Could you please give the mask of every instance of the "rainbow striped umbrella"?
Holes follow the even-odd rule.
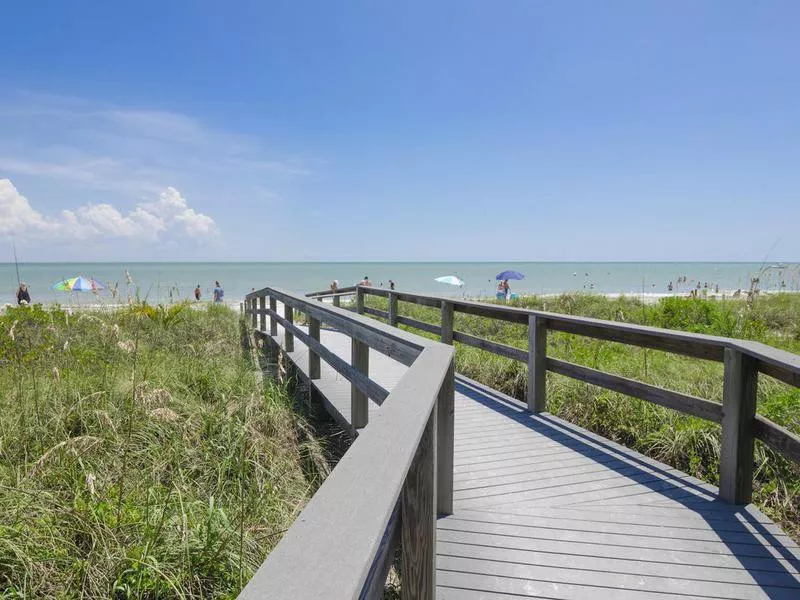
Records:
[[[53,289],[59,291],[93,291],[105,289],[103,285],[94,279],[84,277],[79,275],[75,277],[61,281],[53,285]]]

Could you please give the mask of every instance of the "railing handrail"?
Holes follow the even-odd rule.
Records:
[[[495,353],[528,364],[529,378],[527,401],[529,409],[534,412],[545,411],[546,401],[544,375],[547,370],[722,424],[723,434],[720,473],[720,494],[724,499],[737,504],[750,502],[752,491],[753,438],[759,439],[790,460],[800,463],[800,437],[766,418],[756,414],[756,385],[758,374],[762,373],[796,387],[800,387],[800,356],[759,342],[563,314],[434,295],[417,294],[381,288],[357,286],[357,310],[388,319],[391,325],[404,324]],[[725,363],[725,378],[722,404],[545,356],[547,331],[557,331]],[[455,331],[452,322],[452,312],[457,312],[529,325],[529,350],[524,350]],[[397,301],[404,301],[441,309],[443,315],[450,313],[448,328],[398,315]],[[363,306],[366,294],[389,298],[389,312]]]
[[[354,340],[410,366],[345,454],[289,530],[244,589],[239,598],[377,598],[382,592],[385,574],[392,557],[391,546],[402,526],[404,539],[415,540],[415,546],[402,553],[411,573],[419,573],[418,582],[413,576],[404,584],[421,591],[420,597],[431,597],[435,566],[435,520],[437,508],[444,514],[452,512],[452,405],[447,406],[448,393],[452,401],[453,348],[348,311],[269,286],[246,296],[246,314],[252,315],[255,326],[261,316],[261,336],[270,337],[264,330],[266,316],[283,325],[287,334],[303,336],[312,355],[326,350],[319,340],[319,322],[329,323]],[[354,367],[330,356],[332,366],[353,382],[353,389],[363,393],[368,373],[355,377]],[[293,324],[292,310],[306,313],[316,329],[316,338],[310,325],[307,332]],[[283,318],[273,308],[279,300],[287,308]]]
[[[547,320],[549,329],[608,341],[612,341],[720,362],[724,361],[724,350],[728,348],[736,350],[759,361],[759,370],[790,385],[800,388],[800,355],[796,354],[755,341],[641,325],[573,315],[439,296],[395,291],[383,288],[355,286],[366,294],[384,297],[394,294],[400,300],[440,308],[443,301],[453,305],[455,312],[496,319],[519,324],[528,324],[529,316],[536,316]]]

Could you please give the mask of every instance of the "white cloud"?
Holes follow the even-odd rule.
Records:
[[[185,198],[173,187],[168,187],[160,193],[158,199],[150,202],[142,202],[126,214],[108,203],[87,204],[74,210],[63,210],[58,217],[47,216],[34,209],[26,198],[20,194],[9,179],[0,179],[0,235],[16,235],[21,238],[48,236],[52,238],[85,239],[96,237],[154,240],[164,237],[201,237],[217,235],[217,226],[212,218],[189,207]]]

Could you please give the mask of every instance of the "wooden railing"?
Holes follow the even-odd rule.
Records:
[[[443,343],[451,344],[455,341],[528,364],[527,406],[534,414],[546,410],[546,370],[721,424],[722,428],[719,495],[725,501],[736,504],[748,504],[752,498],[754,439],[759,439],[788,459],[800,463],[800,437],[756,413],[756,393],[759,372],[796,387],[800,387],[800,356],[761,343],[526,309],[508,306],[359,286],[356,291],[356,311],[385,319],[390,326],[404,325],[438,335]],[[681,393],[547,356],[548,331],[558,331],[724,363],[723,399],[721,403]],[[528,351],[454,331],[454,313],[461,313],[528,326]],[[440,309],[440,325],[427,323],[398,314],[398,300]],[[368,295],[388,298],[388,312],[365,306],[364,298]],[[314,297],[321,299],[325,293],[317,293]]]
[[[381,598],[396,544],[401,546],[403,596],[407,598],[435,598],[435,560],[436,516],[453,513],[453,429],[454,377],[452,348],[390,327],[376,321],[281,290],[268,287],[246,296],[244,308],[259,336],[275,346],[280,324],[284,330],[283,352],[293,352],[295,337],[308,347],[308,379],[320,379],[322,359],[351,383],[352,423],[358,433],[356,440],[239,596],[244,599]],[[369,349],[382,353],[410,367],[390,393],[369,377]],[[326,324],[352,339],[352,362],[343,360],[320,341],[321,324]],[[368,397],[381,404],[381,410],[369,424]],[[306,330],[294,324],[295,310],[306,315],[308,326]],[[283,314],[278,314],[278,303],[283,303]]]

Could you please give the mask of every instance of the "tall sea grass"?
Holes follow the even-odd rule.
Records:
[[[182,304],[166,308],[140,305],[110,313],[70,313],[33,307],[13,309],[0,319],[0,596],[8,598],[234,598],[292,522],[327,472],[323,452],[284,389],[260,379],[240,347],[240,319],[225,307],[209,306],[197,310]]]

